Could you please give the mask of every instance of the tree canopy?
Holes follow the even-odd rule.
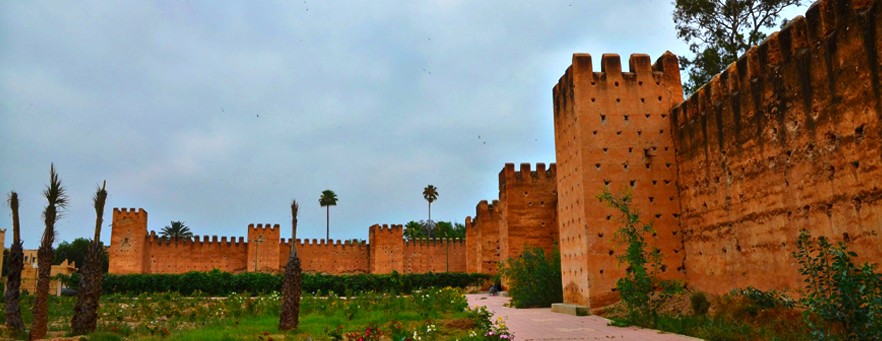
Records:
[[[673,17],[678,37],[684,40],[689,46],[690,51],[695,55],[691,58],[680,56],[679,61],[682,69],[687,70],[688,78],[683,84],[685,94],[692,94],[732,63],[741,55],[764,40],[768,36],[762,31],[779,25],[778,19],[782,10],[788,7],[800,5],[805,0],[675,0],[675,10]]]
[[[162,237],[170,239],[189,239],[193,237],[193,234],[183,221],[171,221],[170,224],[162,228],[160,233]]]

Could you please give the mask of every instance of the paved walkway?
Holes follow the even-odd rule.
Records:
[[[665,333],[655,330],[632,327],[625,328],[608,326],[608,320],[598,316],[574,316],[550,312],[551,308],[516,309],[503,306],[511,298],[498,296],[490,296],[486,294],[468,294],[467,299],[470,306],[485,306],[494,313],[494,322],[497,316],[502,316],[510,330],[514,335],[516,341],[542,340],[662,340],[681,341],[685,340],[694,341],[699,339],[680,335]]]

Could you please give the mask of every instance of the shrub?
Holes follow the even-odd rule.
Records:
[[[858,254],[848,250],[847,245],[841,242],[834,246],[823,236],[813,239],[807,230],[802,230],[797,241],[797,250],[792,254],[800,265],[800,272],[805,279],[804,294],[801,302],[808,308],[804,315],[806,322],[812,329],[813,337],[824,339],[840,333],[845,339],[878,340],[882,334],[882,275],[875,272],[876,264],[865,263],[859,266],[855,265],[853,260]],[[840,328],[830,328],[822,323],[817,323],[818,319],[836,325]]]
[[[191,295],[198,292],[211,296],[227,296],[233,293],[268,293],[281,290],[282,274],[262,273],[245,273],[233,274],[215,270],[210,272],[190,272],[183,274],[132,274],[126,275],[104,274],[102,287],[104,294],[135,294],[155,292],[176,292],[186,295]],[[359,293],[368,291],[409,294],[415,289],[437,287],[450,287],[463,288],[481,283],[490,277],[485,274],[445,273],[407,274],[401,275],[396,273],[384,274],[330,275],[326,274],[304,273],[302,278],[303,292],[324,293],[334,292],[340,294],[348,292]],[[59,275],[66,286],[77,287],[79,276],[75,274],[71,276]]]
[[[638,325],[646,327],[653,327],[657,324],[659,309],[673,294],[683,288],[676,282],[659,280],[656,276],[662,267],[660,250],[656,248],[649,251],[643,234],[654,232],[651,224],[640,226],[639,213],[630,207],[632,196],[628,193],[618,196],[612,194],[607,189],[598,198],[609,206],[618,210],[621,214],[620,220],[624,225],[615,232],[615,239],[626,247],[626,252],[618,256],[619,263],[626,266],[626,274],[616,282],[616,287],[627,311],[629,322]]]
[[[694,315],[705,316],[709,310],[710,304],[704,292],[694,292],[690,297],[690,301],[692,309]]]
[[[512,305],[518,308],[537,307],[550,307],[552,303],[562,302],[563,298],[562,288],[560,254],[556,246],[552,250],[550,257],[546,257],[545,253],[542,248],[534,247],[528,247],[516,258],[511,258],[503,262],[500,266],[500,273],[509,283],[509,293]]]

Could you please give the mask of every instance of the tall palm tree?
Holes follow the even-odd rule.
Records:
[[[429,238],[435,238],[435,222],[431,218],[431,205],[433,201],[437,200],[438,196],[437,188],[435,186],[430,184],[425,187],[423,193],[424,199],[428,200],[428,218],[425,222],[424,227],[424,235]]]
[[[160,233],[162,237],[175,240],[180,239],[186,239],[188,240],[193,237],[193,234],[185,223],[181,221],[171,221],[170,224],[162,228]]]
[[[296,246],[297,222],[297,218],[299,206],[296,200],[292,200],[291,206],[292,224],[292,229],[291,248],[285,270],[282,286],[282,291],[283,297],[280,318],[280,330],[292,330],[297,329],[299,322],[300,299],[302,287],[301,286],[301,279],[302,273],[301,262],[298,256]]]
[[[431,204],[437,199],[439,195],[436,187],[430,184],[424,188],[423,195],[424,199],[428,201],[428,220],[431,221]]]
[[[42,193],[47,200],[47,205],[43,213],[45,227],[38,253],[38,277],[36,285],[35,302],[33,308],[33,321],[29,338],[32,340],[46,337],[48,322],[48,295],[53,255],[52,245],[55,237],[55,224],[61,215],[59,211],[64,209],[68,202],[67,194],[52,164],[50,170],[50,183]]]
[[[107,194],[105,187],[106,180],[93,196],[93,204],[96,214],[95,235],[86,253],[83,267],[80,272],[81,277],[77,294],[77,300],[74,309],[74,315],[71,321],[72,330],[74,335],[83,335],[94,331],[97,324],[99,303],[101,294],[102,276],[102,255],[103,247],[100,241],[100,234]]]
[[[326,207],[326,240],[330,240],[329,237],[329,210],[330,206],[336,206],[338,199],[336,194],[332,190],[329,189],[322,191],[319,201],[321,207]]]
[[[21,275],[23,268],[23,253],[22,242],[20,238],[19,201],[17,193],[13,191],[9,193],[8,203],[11,210],[13,222],[13,241],[9,251],[7,277],[5,297],[6,301],[6,326],[14,338],[24,330],[19,303],[21,280]]]

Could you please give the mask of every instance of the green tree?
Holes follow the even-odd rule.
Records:
[[[296,245],[296,241],[299,206],[295,199],[291,203],[292,227],[292,244],[285,270],[282,286],[282,294],[283,294],[279,328],[282,330],[294,330],[298,328],[299,322],[300,302],[302,287],[302,273],[301,262],[297,253]]]
[[[686,42],[694,55],[691,59],[682,55],[679,59],[682,68],[688,71],[688,79],[684,84],[684,92],[690,94],[696,91],[752,47],[757,45],[765,39],[766,35],[762,30],[777,26],[781,11],[788,7],[800,5],[804,0],[675,0],[675,10],[673,17],[678,37]]]
[[[100,239],[101,227],[103,223],[103,215],[107,197],[106,182],[97,190],[93,200],[96,216],[94,239],[88,244],[83,263],[78,263],[83,267],[79,270],[81,277],[77,294],[77,300],[74,307],[74,315],[71,321],[72,333],[76,335],[83,335],[92,332],[96,329],[98,317],[98,311],[101,294],[102,278],[107,268],[107,256]]]
[[[430,184],[424,188],[423,195],[424,199],[428,202],[428,221],[431,221],[431,204],[438,199],[439,194],[435,186]]]
[[[48,326],[48,299],[53,253],[52,245],[56,234],[55,225],[61,215],[59,211],[64,209],[68,202],[66,192],[52,164],[50,168],[50,183],[42,193],[47,200],[47,205],[43,213],[45,227],[38,253],[38,276],[36,285],[35,302],[33,308],[33,321],[29,338],[32,340],[45,338]]]
[[[330,206],[336,206],[338,201],[337,194],[333,191],[329,189],[322,191],[319,201],[321,207],[326,207],[326,240],[330,241],[329,234],[329,212]]]
[[[410,240],[414,240],[420,238],[425,238],[424,229],[423,223],[415,221],[409,221],[404,227],[403,235],[405,239]]]
[[[563,301],[560,254],[556,245],[549,257],[546,257],[544,249],[536,247],[527,247],[518,257],[505,260],[500,266],[500,275],[506,278],[509,288],[509,293],[512,298],[512,305],[518,308],[541,307],[550,307],[554,303]]]
[[[9,193],[8,202],[12,214],[13,224],[13,241],[6,259],[7,265],[7,277],[5,297],[6,301],[6,326],[14,338],[24,330],[24,325],[21,316],[21,311],[19,303],[21,282],[21,275],[23,268],[23,253],[22,242],[20,237],[19,201],[17,193],[13,191]]]
[[[81,268],[85,265],[86,256],[92,244],[92,240],[85,238],[76,238],[75,240],[68,242],[69,241],[64,241],[55,248],[53,258],[53,264],[58,264],[65,260],[65,259],[75,264],[76,267]],[[103,272],[107,272],[109,264],[109,258],[101,242],[100,266]]]
[[[162,228],[160,233],[161,237],[175,240],[179,239],[183,239],[188,240],[193,237],[193,233],[191,232],[189,227],[182,221],[171,221],[170,224]]]

